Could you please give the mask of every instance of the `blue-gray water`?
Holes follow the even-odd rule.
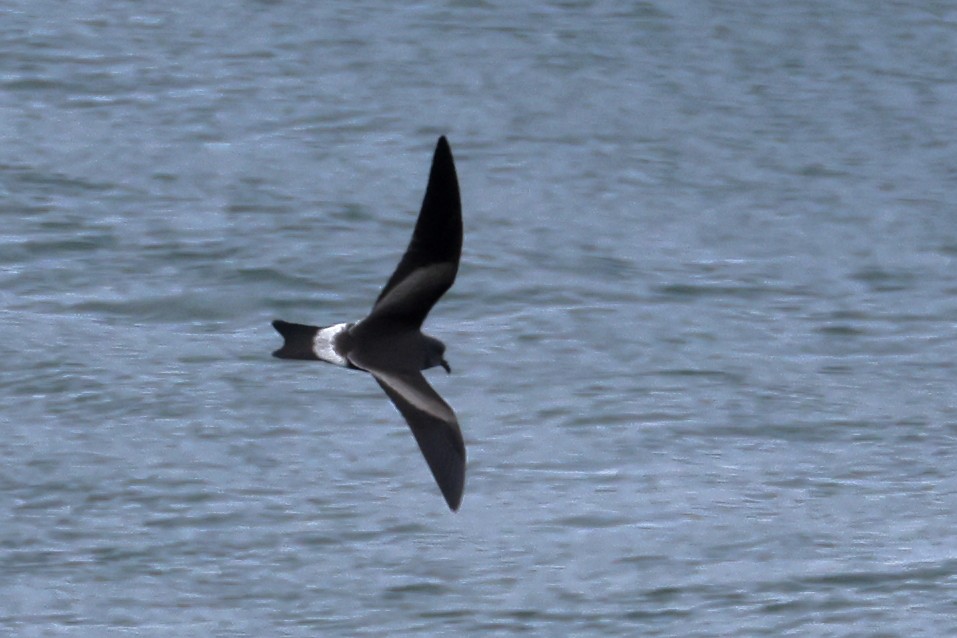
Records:
[[[418,636],[422,635],[665,636],[941,636],[957,634],[957,87],[957,12],[949,3],[793,2],[551,2],[532,10],[499,0],[434,4],[328,2],[113,3],[7,2],[0,25],[0,633],[12,636]],[[460,513],[449,513],[403,421],[370,377],[333,367],[275,360],[272,318],[326,324],[357,319],[367,311],[408,241],[437,135],[447,133],[458,162],[467,230],[458,283],[434,311],[426,327],[448,344],[453,373],[428,375],[459,414],[469,451],[467,490]]]

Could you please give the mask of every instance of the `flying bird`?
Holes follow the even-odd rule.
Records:
[[[443,135],[437,142],[423,203],[409,244],[405,253],[366,317],[354,323],[341,323],[325,327],[298,324],[277,320],[271,323],[284,339],[284,345],[272,354],[281,359],[317,360],[370,373],[406,420],[450,509],[455,512],[460,505],[465,481],[466,454],[462,434],[454,411],[428,383],[421,371],[436,366],[452,372],[444,357],[446,347],[440,340],[422,333],[421,327],[432,307],[453,284],[458,270],[463,236],[460,195],[454,162],[447,139]]]

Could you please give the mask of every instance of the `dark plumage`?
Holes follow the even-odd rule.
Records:
[[[273,325],[286,341],[273,355],[280,358],[319,360],[370,372],[406,420],[448,505],[453,511],[458,509],[464,488],[466,456],[462,435],[454,412],[425,379],[421,371],[436,365],[451,371],[444,358],[445,344],[421,332],[421,327],[431,308],[453,284],[458,270],[463,236],[460,198],[454,162],[445,136],[439,138],[434,154],[427,189],[410,243],[396,269],[379,295],[369,315],[358,322],[321,328],[276,320]]]

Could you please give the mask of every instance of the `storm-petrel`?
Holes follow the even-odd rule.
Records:
[[[318,360],[368,372],[374,377],[407,422],[449,507],[454,511],[459,507],[464,487],[466,456],[462,435],[454,411],[427,382],[420,370],[441,365],[448,373],[451,369],[444,358],[445,346],[439,339],[421,333],[421,327],[431,308],[454,283],[459,264],[463,234],[459,188],[452,155],[445,136],[437,141],[425,196],[409,245],[396,269],[379,295],[369,315],[356,323],[342,323],[323,328],[277,320],[272,324],[285,340],[283,347],[273,353],[277,358]]]

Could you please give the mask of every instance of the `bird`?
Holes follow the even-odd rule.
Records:
[[[450,146],[444,135],[436,143],[424,198],[408,247],[366,317],[354,323],[340,323],[323,327],[274,320],[272,325],[284,339],[282,347],[272,353],[277,358],[321,361],[371,374],[406,421],[449,508],[454,512],[459,509],[465,484],[466,452],[463,437],[455,412],[422,375],[422,371],[439,365],[450,374],[451,369],[445,358],[446,345],[437,338],[424,334],[421,328],[431,309],[454,283],[459,266],[463,237],[461,202],[457,175]]]

